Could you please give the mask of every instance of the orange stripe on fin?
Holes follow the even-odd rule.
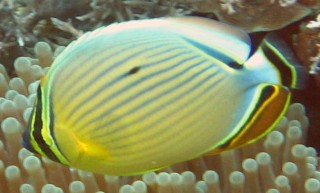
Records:
[[[280,120],[286,111],[288,107],[291,98],[291,94],[287,88],[282,86],[274,85],[262,85],[264,86],[261,90],[259,99],[257,101],[252,113],[248,118],[243,124],[242,128],[232,137],[225,143],[207,153],[207,155],[211,155],[216,154],[229,150],[240,147],[247,144],[251,143],[259,139],[264,136],[272,130]],[[272,90],[272,92],[269,91]]]

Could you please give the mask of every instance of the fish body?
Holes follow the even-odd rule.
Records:
[[[98,173],[113,175],[133,175],[155,170],[180,162],[192,159],[209,152],[218,153],[244,145],[256,140],[270,131],[285,112],[290,101],[291,94],[288,88],[295,85],[284,85],[281,72],[264,53],[262,48],[248,59],[251,47],[250,39],[247,34],[235,28],[207,19],[195,17],[182,17],[180,18],[165,18],[125,22],[116,24],[87,33],[71,44],[57,57],[48,72],[41,80],[38,91],[38,96],[27,128],[23,137],[25,147],[51,159],[73,167]],[[292,84],[298,80],[293,78],[288,81]],[[285,69],[290,65],[283,64]],[[297,74],[294,69],[291,74]],[[278,57],[284,62],[284,58]]]

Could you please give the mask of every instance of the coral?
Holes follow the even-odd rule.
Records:
[[[54,59],[63,49],[63,46],[53,50],[47,43],[40,42],[35,45],[36,58],[26,57],[20,57],[15,60],[14,66],[17,76],[10,78],[4,66],[0,65],[0,121],[1,125],[0,138],[0,192],[13,193],[41,192],[45,193],[60,192],[80,193],[90,192],[151,193],[163,192],[170,193],[201,193],[212,192],[225,193],[229,192],[262,193],[286,192],[299,193],[320,192],[320,173],[317,169],[317,155],[315,149],[304,146],[309,123],[303,105],[295,103],[291,105],[286,115],[277,126],[274,131],[262,139],[254,143],[236,150],[230,151],[214,156],[204,156],[197,159],[175,165],[157,172],[148,173],[141,176],[123,177],[94,174],[61,165],[42,157],[38,157],[20,146],[21,135],[29,116],[35,98],[39,78],[43,75]]]
[[[312,64],[310,66],[310,73],[314,75],[317,81],[319,88],[320,86],[320,14],[319,14],[316,19],[316,21],[311,21],[307,24],[307,28],[314,30],[317,35],[314,35],[313,39],[315,39],[315,43],[312,45],[316,45],[318,49],[317,50],[317,54],[313,57],[310,58],[310,62],[312,62]]]
[[[294,40],[294,48],[297,55],[297,56],[302,63],[309,68],[310,74],[315,78],[317,82],[319,87],[320,87],[320,14],[313,20],[311,20],[307,22],[300,24],[299,33],[295,35]]]
[[[33,55],[32,51],[33,46],[39,41],[44,41],[49,42],[51,46],[55,47],[59,45],[67,45],[72,41],[82,34],[82,31],[87,31],[92,30],[104,25],[125,20],[138,19],[167,16],[176,16],[189,14],[191,12],[187,7],[180,4],[158,0],[67,0],[19,0],[15,1],[11,0],[4,0],[0,2],[0,63],[7,64],[12,63],[15,58],[22,55],[29,56]],[[14,69],[10,66],[7,66],[10,72]]]
[[[280,1],[272,0],[268,1],[244,0],[217,0],[215,1],[202,0],[193,2],[194,9],[198,12],[205,13],[213,13],[217,16],[220,21],[224,22],[241,27],[243,29],[249,32],[266,31],[270,31],[282,28],[294,22],[299,20],[304,17],[311,14],[315,10],[319,9],[320,4],[317,2],[300,3],[295,0],[278,0]]]

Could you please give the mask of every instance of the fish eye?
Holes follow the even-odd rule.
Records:
[[[128,72],[128,75],[131,75],[137,73],[140,69],[140,67],[138,66],[134,67]]]

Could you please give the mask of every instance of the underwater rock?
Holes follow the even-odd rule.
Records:
[[[303,22],[305,23],[300,24],[299,33],[295,35],[293,39],[294,41],[293,47],[298,58],[302,63],[304,65],[308,67],[310,73],[315,79],[317,82],[319,88],[320,86],[320,13],[315,19],[308,22],[309,23]]]
[[[193,3],[195,7],[196,11],[206,13],[213,13],[217,16],[220,21],[234,25],[238,26],[248,32],[267,31],[271,31],[275,30],[280,29],[312,13],[312,9],[305,5],[297,3],[294,1],[267,1],[245,0],[222,0],[220,1],[197,1]]]

